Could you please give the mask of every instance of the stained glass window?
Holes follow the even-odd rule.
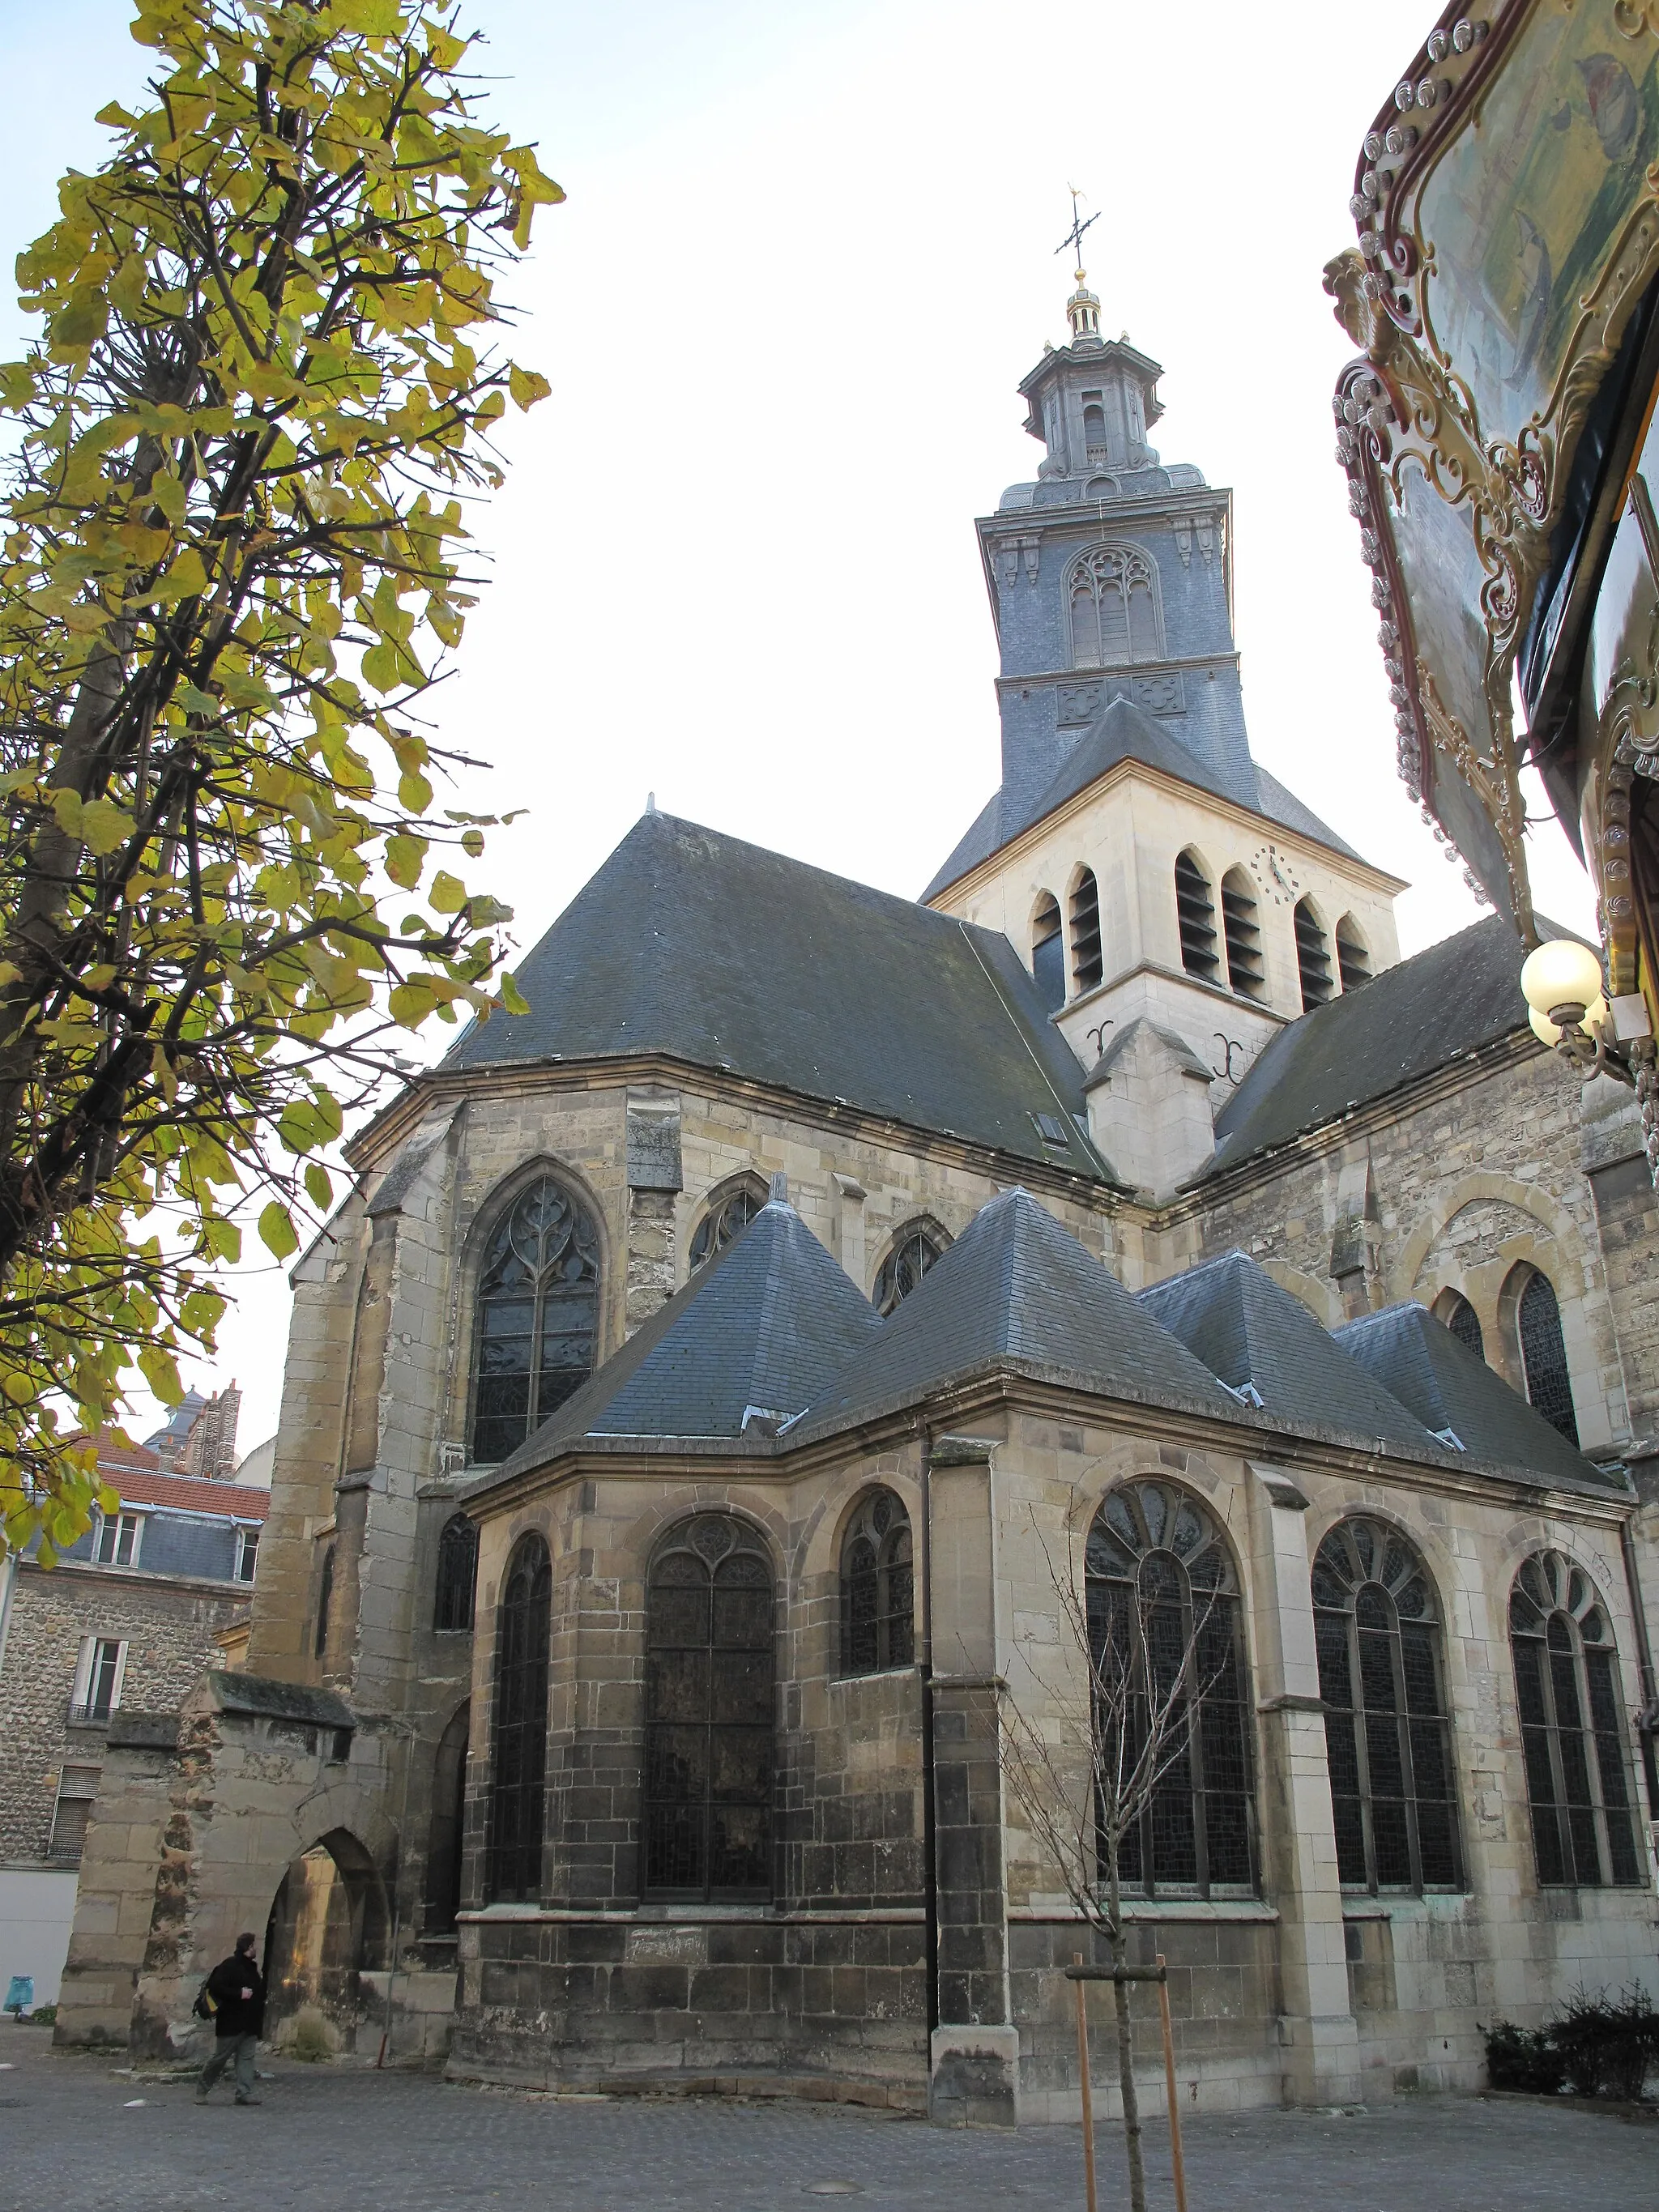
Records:
[[[1125,1889],[1152,1893],[1243,1894],[1253,1884],[1251,1718],[1237,1577],[1231,1553],[1208,1511],[1186,1492],[1157,1480],[1139,1480],[1118,1486],[1103,1501],[1089,1534],[1085,1573],[1089,1626],[1097,1682],[1112,1691],[1097,1723],[1103,1771],[1128,1771],[1141,1754],[1156,1713],[1167,1714],[1161,1775],[1120,1846],[1120,1878]],[[1105,1801],[1097,1789],[1097,1815],[1104,1817]]]
[[[1537,1874],[1543,1887],[1634,1886],[1641,1878],[1626,1753],[1625,1728],[1616,1652],[1604,1607],[1591,1577],[1558,1552],[1545,1550],[1523,1562],[1510,1592],[1510,1629]]]
[[[448,1520],[441,1532],[434,1604],[434,1628],[440,1632],[465,1632],[472,1629],[478,1532],[465,1515],[458,1513]]]
[[[1428,1574],[1415,1548],[1384,1523],[1356,1516],[1341,1522],[1325,1537],[1315,1558],[1312,1583],[1321,1697],[1327,1707],[1326,1731],[1340,1876],[1345,1886],[1369,1890],[1455,1888],[1461,1886],[1455,1778],[1443,1687],[1438,1612]]]
[[[943,1246],[939,1239],[925,1228],[915,1227],[902,1233],[878,1270],[872,1300],[879,1312],[887,1316],[912,1292],[941,1255]]]
[[[599,1268],[598,1231],[586,1210],[550,1176],[542,1176],[520,1194],[490,1235],[478,1281],[477,1358],[472,1457],[477,1463],[491,1464],[503,1461],[589,1376],[594,1361]]]
[[[1451,1292],[1446,1300],[1441,1316],[1448,1328],[1468,1349],[1484,1360],[1485,1357],[1484,1336],[1480,1320],[1472,1304],[1459,1294]]]
[[[543,1842],[552,1571],[546,1543],[539,1535],[522,1536],[512,1554],[497,1613],[490,1807],[489,1893],[496,1901],[533,1901],[540,1895]]]
[[[711,1204],[693,1236],[689,1255],[689,1269],[694,1273],[735,1238],[766,1202],[764,1191],[745,1182]]]
[[[912,1537],[903,1504],[891,1491],[884,1488],[872,1491],[860,1504],[845,1533],[842,1553],[842,1673],[854,1675],[913,1665],[915,1656]]]
[[[647,1605],[646,1782],[644,1811],[645,1888],[647,1893],[706,1901],[770,1894],[774,1737],[774,1581],[772,1565],[754,1531],[732,1515],[709,1513],[680,1525],[656,1553],[650,1573]]]
[[[1529,1275],[1518,1302],[1517,1321],[1528,1397],[1536,1410],[1572,1444],[1578,1444],[1578,1431],[1557,1297],[1548,1278],[1534,1270]]]

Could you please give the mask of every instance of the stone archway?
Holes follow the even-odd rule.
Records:
[[[385,1969],[388,1954],[388,1916],[384,1886],[368,1850],[349,1831],[336,1828],[291,1860],[272,1901],[264,1948],[267,1988],[266,2034],[275,2040],[283,2023],[306,2009],[321,2015],[347,2048],[351,2046],[362,2008],[362,1975]]]

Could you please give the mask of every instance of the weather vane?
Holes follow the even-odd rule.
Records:
[[[1099,211],[1085,220],[1081,219],[1079,204],[1080,197],[1077,188],[1069,186],[1073,204],[1073,223],[1071,228],[1054,250],[1056,254],[1065,252],[1069,246],[1073,251],[1077,260],[1079,282],[1082,281],[1085,273],[1081,264],[1081,245],[1084,234],[1099,217]]]

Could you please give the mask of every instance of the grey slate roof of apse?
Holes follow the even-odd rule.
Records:
[[[1025,1191],[1015,1188],[991,1200],[826,1391],[812,1401],[797,1433],[806,1437],[901,1404],[951,1380],[1000,1363],[1065,1376],[1101,1395],[1232,1417],[1239,1411],[1195,1358],[1146,1314],[1103,1265]]]
[[[1072,1118],[1085,1110],[1081,1071],[1006,937],[672,817],[645,815],[528,954],[515,975],[531,1012],[470,1026],[441,1063],[451,1070],[657,1053],[957,1137],[1101,1181],[1112,1176]],[[1063,1148],[1046,1146],[1031,1117],[1053,1115],[1064,1128]]]
[[[1216,1120],[1216,1152],[1196,1182],[1306,1131],[1328,1123],[1353,1107],[1379,1097],[1527,1026],[1527,1012],[1518,980],[1525,950],[1508,922],[1495,915],[1379,974],[1357,992],[1345,993],[1291,1024],[1269,1041]]]
[[[1347,1355],[1303,1304],[1247,1255],[1237,1250],[1141,1291],[1138,1303],[1231,1390],[1253,1386],[1268,1418],[1289,1427],[1342,1431],[1367,1443],[1389,1445],[1413,1454],[1443,1449],[1421,1423],[1360,1364]]]
[[[1334,1331],[1335,1340],[1350,1357],[1362,1364],[1428,1429],[1452,1431],[1470,1454],[1565,1487],[1615,1492],[1622,1486],[1601,1471],[1423,1305],[1409,1301],[1362,1317]]]
[[[1181,740],[1173,728],[1150,715],[1126,697],[1112,700],[1078,738],[1057,774],[1033,801],[1023,805],[1010,803],[1003,791],[994,794],[922,893],[925,901],[973,869],[1030,825],[1043,819],[1124,760],[1133,759],[1199,789],[1255,809],[1271,819],[1353,860],[1362,857],[1271,775],[1253,762],[1249,764],[1255,789],[1242,790]]]

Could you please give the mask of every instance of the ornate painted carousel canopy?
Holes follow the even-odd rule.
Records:
[[[1395,714],[1401,775],[1429,818],[1466,862],[1471,883],[1535,943],[1517,770],[1533,761],[1601,896],[1607,1005],[1563,1024],[1581,1061],[1595,1048],[1638,1079],[1652,1136],[1652,1035],[1659,1017],[1656,896],[1659,884],[1659,429],[1652,417],[1659,368],[1659,0],[1510,0],[1481,15],[1444,14],[1365,137],[1351,203],[1359,240],[1325,272],[1340,321],[1361,349],[1336,390],[1339,451],[1369,567]]]

